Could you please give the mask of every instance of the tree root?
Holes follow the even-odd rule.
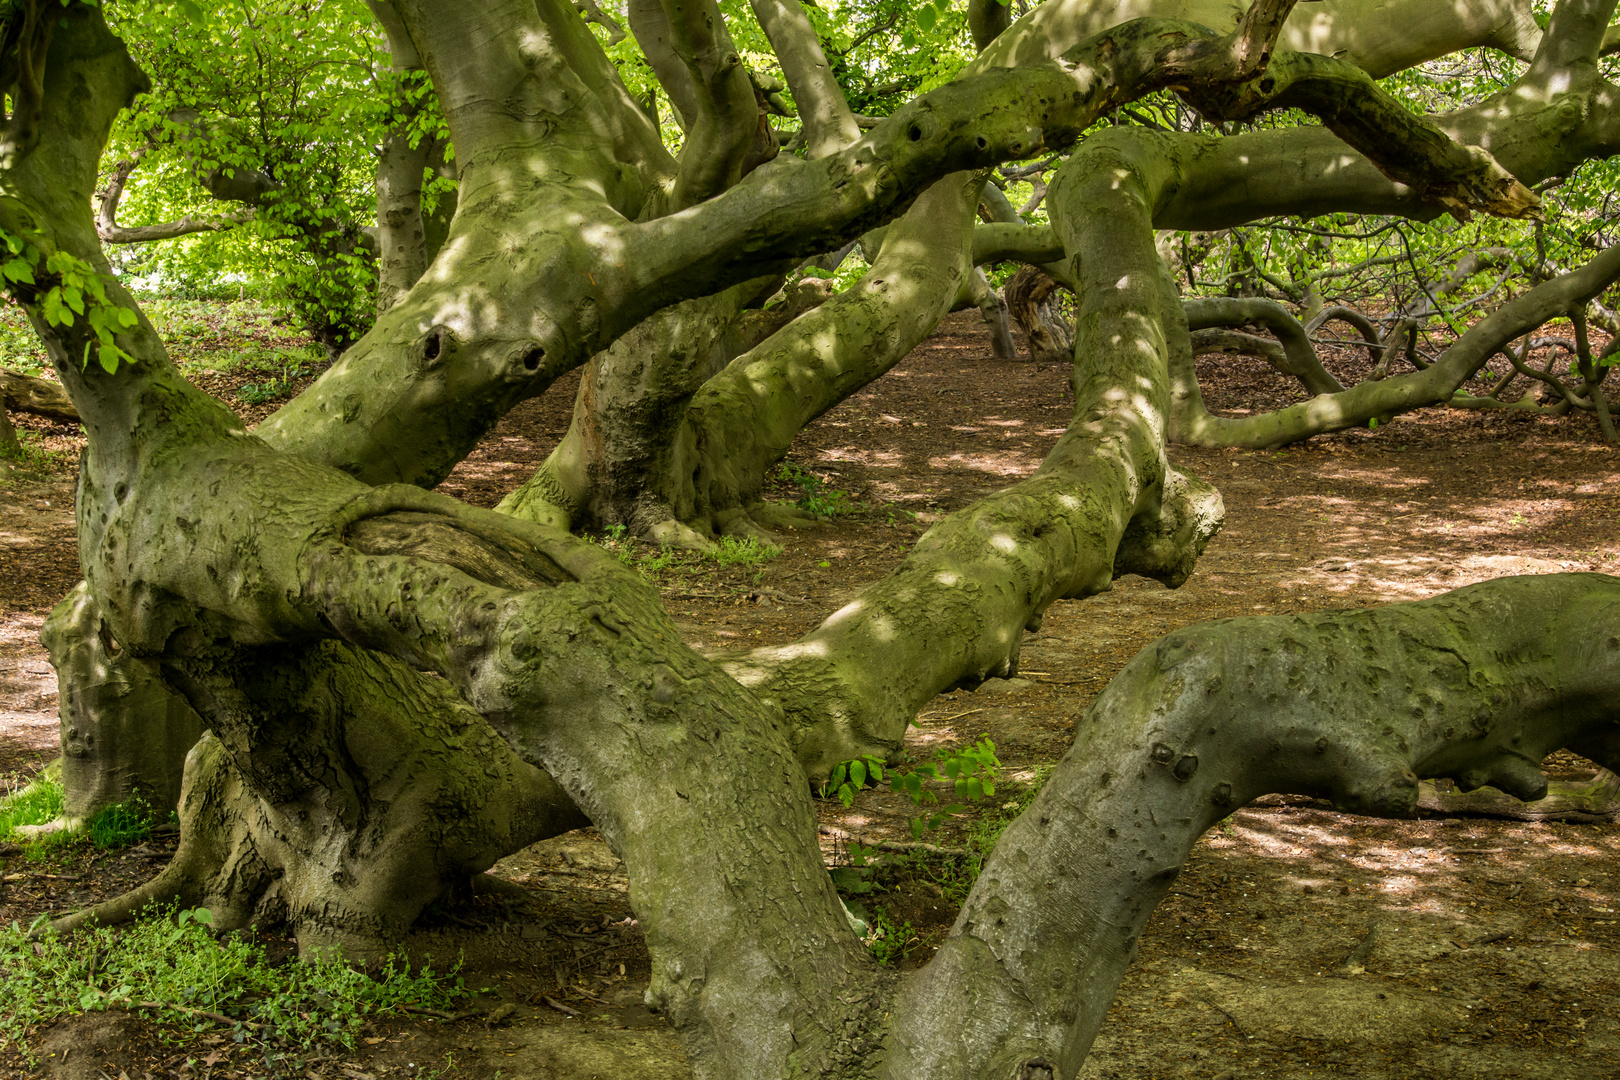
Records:
[[[1620,775],[1601,768],[1593,779],[1583,784],[1559,781],[1549,782],[1546,795],[1540,800],[1526,802],[1488,785],[1466,792],[1428,782],[1421,784],[1418,805],[1423,810],[1450,815],[1474,815],[1526,821],[1565,820],[1587,823],[1605,823],[1620,822]]]

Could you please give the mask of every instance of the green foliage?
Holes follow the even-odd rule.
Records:
[[[777,479],[797,487],[802,493],[795,503],[798,507],[819,518],[828,518],[860,512],[866,509],[865,505],[855,501],[847,492],[827,487],[823,479],[807,469],[789,460],[784,460],[778,465],[775,475]]]
[[[892,965],[905,958],[918,943],[918,938],[909,921],[896,925],[887,911],[881,907],[874,907],[866,921],[869,927],[865,942],[868,950],[879,963],[887,966]]]
[[[287,299],[323,344],[342,349],[373,321],[376,275],[362,230],[375,222],[374,147],[395,123],[417,135],[443,128],[420,73],[397,78],[381,49],[380,35],[355,31],[376,24],[362,0],[330,0],[314,6],[297,0],[250,0],[230,5],[175,4],[170,0],[127,0],[109,13],[109,21],[155,84],[115,128],[107,161],[139,158],[119,211],[123,221],[166,221],[188,216],[217,220],[243,208],[212,195],[248,196],[252,216],[236,227],[154,244],[134,245],[115,254],[125,272],[153,277],[165,290],[178,286],[202,294],[270,289]]]
[[[912,834],[919,838],[928,831],[937,828],[948,818],[966,809],[966,805],[993,796],[1002,764],[996,755],[993,741],[986,735],[977,742],[951,751],[940,747],[929,760],[907,768],[889,767],[886,773],[883,758],[870,755],[837,764],[820,787],[822,798],[832,793],[847,807],[851,806],[858,791],[870,782],[880,784],[886,777],[891,791],[905,793],[916,806],[933,808],[911,821]],[[942,803],[935,784],[949,783],[951,801]]]
[[[15,774],[10,779],[11,793],[0,800],[0,840],[10,840],[18,827],[46,824],[60,817],[64,806],[64,789],[59,778],[59,769],[48,768],[24,785]]]
[[[968,802],[975,802],[995,794],[995,780],[1001,768],[992,740],[986,734],[979,742],[954,750],[937,749],[932,759],[904,772],[892,772],[890,779],[891,790],[905,792],[917,806],[939,807],[911,821],[913,835],[920,838],[926,831],[936,828],[948,817],[964,810]],[[937,792],[928,784],[932,781],[948,781],[955,801],[941,805]]]
[[[936,888],[941,900],[956,907],[963,903],[981,871],[985,861],[1007,827],[1030,806],[1051,770],[1049,766],[1037,769],[1031,781],[1017,784],[1002,802],[985,808],[970,824],[965,845],[961,851],[886,853],[852,842],[847,845],[847,864],[831,867],[829,873],[848,910],[865,924],[864,930],[858,930],[870,951],[883,963],[891,963],[908,955],[919,941],[914,929],[906,922],[897,923],[876,897],[898,887],[905,880],[924,882]]]
[[[881,783],[885,776],[883,759],[873,755],[864,755],[863,757],[840,763],[833,768],[828,777],[819,787],[822,798],[834,793],[846,808],[852,807],[856,793],[870,780],[875,783]]]
[[[29,375],[36,376],[42,373],[48,363],[44,348],[22,308],[14,303],[0,304],[0,366]]]
[[[0,252],[0,284],[15,301],[35,309],[48,326],[65,330],[77,327],[88,330],[80,367],[87,367],[92,355],[108,374],[115,372],[120,364],[133,362],[133,358],[118,345],[114,336],[139,324],[136,313],[108,298],[103,277],[90,263],[67,252],[51,249],[42,237],[0,232],[5,251]]]
[[[231,1017],[234,1040],[262,1046],[267,1062],[282,1062],[326,1047],[354,1048],[364,1024],[373,1017],[416,1007],[444,1010],[469,995],[455,969],[440,975],[428,964],[413,972],[410,964],[390,955],[375,979],[350,968],[333,955],[273,968],[266,960],[262,946],[238,934],[215,939],[210,911],[149,908],[140,920],[124,927],[91,927],[63,937],[39,922],[44,932],[35,943],[17,923],[0,930],[0,979],[8,989],[8,1007],[0,1012],[0,1046],[23,1046],[31,1030],[69,1015],[143,1003],[154,1021],[172,1027],[195,1028],[200,1011]]]
[[[722,568],[737,565],[748,566],[759,566],[782,555],[782,547],[765,543],[754,537],[739,538],[731,536],[721,536],[717,541],[715,547],[705,554]]]

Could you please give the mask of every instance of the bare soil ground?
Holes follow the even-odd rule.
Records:
[[[1082,1076],[1089,1078],[1432,1077],[1474,1074],[1537,1078],[1620,1076],[1620,825],[1458,818],[1395,821],[1350,817],[1301,798],[1271,797],[1204,837],[1150,929]],[[1236,615],[1293,613],[1414,599],[1496,576],[1576,570],[1620,573],[1620,453],[1602,444],[1591,421],[1427,410],[1372,431],[1351,431],[1278,452],[1179,450],[1173,458],[1223,491],[1229,518],[1191,581],[1177,591],[1129,577],[1103,597],[1057,604],[1023,646],[1021,677],[943,696],[921,715],[907,746],[918,755],[990,734],[1008,771],[993,805],[945,826],[930,841],[961,845],[976,818],[1016,802],[1068,745],[1075,719],[1118,669],[1151,640],[1189,623]],[[994,363],[975,315],[952,318],[894,372],[818,421],[796,442],[791,459],[868,509],[788,537],[786,552],[757,572],[688,562],[657,572],[669,606],[694,646],[717,650],[793,639],[896,564],[928,523],[1034,469],[1069,414],[1064,371]],[[493,987],[483,1006],[516,1005],[504,1020],[378,1022],[357,1052],[305,1064],[310,1077],[684,1077],[673,1035],[639,1003],[649,969],[617,861],[588,829],[504,859],[492,873],[519,887],[430,912],[405,946],[413,956],[464,957],[469,985]],[[54,469],[0,473],[0,771],[28,775],[56,753],[55,684],[36,635],[45,612],[79,578],[71,517],[73,433],[47,432],[64,457]],[[141,1016],[106,1012],[36,1033],[37,1070],[12,1050],[0,1054],[0,1077],[252,1077],[267,1075],[258,1059],[207,1028],[174,1041]],[[161,836],[132,851],[75,850],[42,863],[12,857],[0,873],[0,919],[25,921],[112,895],[156,871],[174,842]],[[488,506],[528,474],[566,428],[572,382],[514,411],[444,486],[454,495]],[[861,898],[893,923],[908,964],[922,963],[953,920],[960,875],[927,860],[879,874],[890,890]],[[834,799],[821,803],[829,862],[846,854],[840,836],[906,841],[913,807],[887,792],[866,791],[848,811]],[[1270,408],[1294,392],[1260,363],[1223,357],[1201,369],[1212,408]],[[1591,764],[1561,753],[1547,763],[1557,777],[1591,776]],[[1348,382],[1365,362],[1340,354],[1329,364]],[[1341,962],[1374,930],[1371,952],[1348,969]]]

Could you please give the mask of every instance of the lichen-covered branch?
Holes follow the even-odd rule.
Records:
[[[1264,356],[1283,372],[1297,379],[1311,395],[1337,393],[1345,389],[1322,366],[1305,328],[1279,304],[1263,299],[1212,298],[1187,301],[1184,306],[1190,331],[1195,332],[1214,327],[1228,328],[1262,324],[1276,335],[1278,342],[1274,352],[1266,350]]]
[[[1286,792],[1326,798],[1348,812],[1410,816],[1418,806],[1420,777],[1450,777],[1466,790],[1489,784],[1522,799],[1540,799],[1548,786],[1538,764],[1555,747],[1586,748],[1612,765],[1620,720],[1620,579],[1592,573],[1496,580],[1414,603],[1355,612],[1232,619],[1175,632],[1139,653],[1080,720],[1076,741],[1034,802],[1002,836],[940,951],[925,969],[903,983],[895,1017],[897,1047],[887,1066],[889,1076],[1006,1077],[1037,1066],[1070,1078],[1079,1068],[1154,908],[1172,885],[1195,839],[1215,822],[1263,793]],[[1040,888],[1031,888],[1031,867],[1042,867]]]
[[[859,128],[821,47],[820,40],[798,0],[750,0],[751,7],[781,64],[800,116],[809,158],[816,159],[843,149],[859,137]]]

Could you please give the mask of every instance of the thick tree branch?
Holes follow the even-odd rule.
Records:
[[[631,29],[659,84],[669,98],[678,124],[683,131],[689,131],[697,119],[699,111],[698,93],[692,73],[678,54],[673,41],[670,23],[661,0],[628,0],[627,11]]]
[[[1492,46],[1528,61],[1532,56],[1541,37],[1528,0],[1472,0],[1468,4],[1444,0],[1403,0],[1397,21],[1389,21],[1387,0],[1322,0],[1298,5],[1290,15],[1277,42],[1279,48],[1339,57],[1378,78],[1467,47]],[[970,65],[965,75],[999,67],[1017,67],[1056,58],[1091,36],[1131,18],[1160,13],[1157,7],[1118,0],[1049,0],[1032,8]],[[1193,0],[1175,5],[1175,17],[1213,27],[1232,26],[1234,4],[1227,0]]]
[[[696,111],[688,126],[675,187],[674,209],[684,208],[728,189],[754,166],[776,155],[775,139],[761,111],[752,84],[715,0],[661,0],[671,45],[691,76]]]
[[[976,49],[982,52],[998,37],[1012,25],[1012,14],[1011,3],[1000,0],[969,0],[967,8],[968,27]]]
[[[1620,718],[1620,580],[1595,573],[1500,579],[1419,602],[1356,612],[1227,620],[1172,634],[1140,653],[1081,717],[1076,742],[1030,807],[1000,839],[945,943],[927,967],[903,983],[895,1014],[899,1049],[887,1065],[891,1076],[1019,1076],[1019,1066],[1075,1076],[1155,906],[1167,893],[1196,838],[1216,821],[1265,792],[1288,792],[1327,798],[1346,811],[1409,817],[1417,807],[1420,777],[1451,777],[1465,790],[1490,784],[1523,799],[1538,800],[1547,790],[1538,762],[1554,748],[1592,746],[1614,748]],[[1029,867],[1049,867],[1038,890],[1030,887]]]
[[[1135,571],[1179,586],[1223,519],[1218,493],[1169,469],[1162,448],[1169,394],[1165,358],[1172,343],[1164,327],[1181,319],[1181,303],[1152,243],[1150,183],[1139,167],[1092,138],[1064,166],[1053,190],[1055,220],[1068,250],[1109,255],[1071,260],[1079,306],[1072,382],[1077,402],[1069,428],[1034,476],[947,518],[923,535],[901,566],[794,644],[756,650],[727,664],[727,671],[766,700],[780,703],[795,726],[801,760],[817,771],[857,755],[896,748],[916,710],[945,688],[1016,674],[1023,630],[1038,628],[1041,614],[1056,599],[1084,597],[1108,589],[1116,573]]]
[[[822,49],[820,40],[798,0],[750,0],[752,9],[781,64],[802,121],[810,159],[821,158],[845,148],[859,137],[859,128]]]
[[[1549,100],[1568,89],[1572,81],[1586,82],[1593,75],[1616,5],[1615,0],[1560,0],[1554,9],[1530,68],[1519,81],[1520,94],[1524,94],[1533,89],[1540,92],[1544,100]]]
[[[1345,389],[1322,366],[1304,327],[1280,305],[1268,300],[1215,298],[1189,301],[1184,304],[1190,332],[1213,327],[1237,327],[1261,324],[1272,331],[1280,343],[1281,371],[1295,378],[1312,394],[1338,393]]]
[[[189,216],[162,224],[128,227],[118,225],[116,217],[127,183],[144,155],[143,150],[116,165],[106,187],[98,194],[99,202],[96,224],[99,237],[105,243],[136,243],[166,240],[199,233],[233,228],[252,219],[255,210],[250,208],[216,219],[205,219]]]
[[[974,231],[972,260],[978,266],[1005,261],[1025,262],[1038,265],[1058,260],[1063,256],[1062,246],[1050,226],[994,222],[979,225]]]
[[[1275,412],[1242,419],[1215,418],[1204,410],[1188,358],[1173,361],[1178,372],[1172,440],[1197,445],[1268,447],[1298,441],[1313,434],[1386,421],[1393,415],[1427,405],[1444,403],[1504,345],[1593,298],[1620,277],[1620,249],[1610,248],[1580,269],[1547,282],[1516,298],[1473,326],[1433,364],[1423,370],[1380,381],[1363,383],[1342,393],[1323,396]]]

